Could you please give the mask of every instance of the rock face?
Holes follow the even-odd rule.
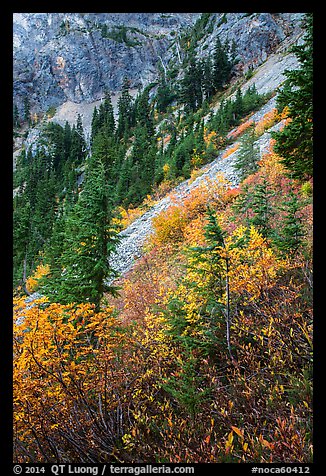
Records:
[[[16,103],[22,111],[22,98],[28,95],[35,110],[43,110],[50,106],[57,106],[68,100],[75,102],[94,101],[102,96],[105,88],[115,91],[120,89],[124,75],[130,79],[132,88],[147,84],[156,77],[158,57],[164,55],[169,45],[170,32],[193,24],[200,14],[181,14],[137,13],[123,14],[113,13],[109,14],[55,13],[14,13],[14,94]]]
[[[51,105],[56,107],[67,101],[76,103],[97,101],[102,97],[105,90],[120,91],[124,76],[129,78],[131,88],[142,87],[157,79],[159,65],[179,64],[185,54],[180,47],[180,39],[184,30],[192,26],[200,17],[201,13],[15,13],[13,27],[14,61],[14,101],[22,113],[24,98],[28,97],[33,111],[46,111]],[[198,58],[211,53],[217,34],[223,43],[226,39],[236,42],[236,51],[241,59],[237,66],[238,71],[246,70],[250,65],[256,66],[262,63],[282,40],[294,37],[300,32],[300,22],[303,14],[297,13],[272,14],[268,13],[247,14],[243,13],[216,13],[211,15],[196,48]]]

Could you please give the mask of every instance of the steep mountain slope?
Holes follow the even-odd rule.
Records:
[[[24,84],[17,69],[13,131],[16,142],[17,163],[14,172],[14,311],[13,315],[14,463],[77,463],[87,464],[192,463],[292,463],[309,466],[313,456],[312,428],[313,324],[312,248],[313,196],[312,155],[312,14],[305,15],[302,33],[298,22],[302,14],[162,14],[16,14],[16,42],[18,54],[31,81]],[[143,50],[156,42],[153,59]],[[104,44],[113,53],[102,58]],[[122,73],[128,76],[119,92]],[[143,58],[144,76],[140,69],[139,58]],[[26,96],[26,90],[35,93],[35,98]],[[94,43],[91,57],[88,42]],[[139,84],[150,86],[137,91]]]
[[[172,204],[171,196],[178,199],[182,200],[188,196],[190,192],[200,185],[204,183],[209,179],[215,180],[218,173],[223,173],[226,179],[234,186],[238,185],[239,181],[236,171],[233,166],[239,152],[235,151],[223,159],[228,150],[232,150],[233,144],[220,152],[214,161],[207,166],[203,168],[203,173],[194,180],[187,180],[179,185],[173,190],[172,194],[162,199],[149,210],[120,233],[121,241],[115,252],[110,258],[111,264],[116,271],[123,274],[130,270],[136,259],[143,255],[142,247],[153,231],[152,224],[152,219]],[[292,54],[285,56],[278,54],[270,58],[262,67],[257,70],[255,77],[255,83],[259,92],[272,92],[276,87],[280,86],[284,78],[283,73],[285,69],[290,70],[297,67],[297,62],[295,58]],[[262,119],[264,115],[271,111],[275,108],[275,96],[271,100],[258,111],[249,118],[257,123]],[[257,141],[261,155],[266,152],[270,139],[270,131],[266,131]],[[251,85],[252,80],[249,80],[243,87],[244,92]],[[275,130],[281,126],[281,121],[270,129]]]

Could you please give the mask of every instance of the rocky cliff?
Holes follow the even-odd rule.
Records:
[[[22,113],[24,98],[28,97],[33,111],[45,111],[51,106],[58,106],[68,101],[75,103],[92,102],[100,99],[106,89],[114,92],[120,90],[123,78],[127,76],[130,80],[131,88],[138,88],[148,84],[157,78],[159,67],[180,66],[188,44],[182,41],[187,30],[197,24],[199,32],[195,50],[198,58],[211,53],[217,34],[224,41],[234,41],[239,59],[236,69],[237,74],[251,67],[260,65],[285,38],[294,38],[300,31],[301,13],[220,13],[210,14],[208,21],[204,25],[199,23],[201,13],[15,13],[14,18],[13,30],[14,58],[14,102]]]

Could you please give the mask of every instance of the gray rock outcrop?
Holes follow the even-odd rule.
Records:
[[[45,111],[52,106],[56,107],[68,101],[76,103],[98,101],[103,95],[105,90],[120,91],[124,76],[129,77],[131,89],[142,87],[157,79],[159,66],[177,67],[180,75],[182,70],[180,66],[185,53],[180,45],[182,34],[200,18],[201,13],[14,13],[13,38],[14,53],[13,57],[14,101],[22,114],[24,98],[28,97],[33,111]],[[286,39],[295,38],[300,32],[301,13],[256,13],[252,14],[240,13],[216,13],[211,15],[201,37],[197,42],[196,53],[199,58],[211,54],[217,34],[222,42],[234,40],[239,61],[235,69],[238,73],[259,65],[272,53],[277,46]]]

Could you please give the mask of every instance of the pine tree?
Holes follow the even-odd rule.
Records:
[[[251,224],[255,226],[263,237],[268,238],[272,235],[272,231],[271,220],[275,213],[271,201],[273,194],[270,189],[268,183],[264,177],[263,182],[256,186],[252,195],[252,207],[253,217],[249,220]]]
[[[307,13],[305,18],[306,24],[306,32],[303,44],[294,46],[292,50],[295,54],[301,65],[300,69],[284,72],[287,78],[283,89],[278,96],[278,108],[280,112],[287,105],[291,121],[282,131],[272,133],[272,136],[276,141],[274,149],[282,158],[282,162],[289,171],[290,175],[301,180],[307,179],[313,175],[313,17],[311,13]]]
[[[241,181],[251,174],[258,170],[258,161],[260,157],[259,149],[255,141],[256,141],[257,137],[256,137],[254,125],[245,132],[240,141],[240,145],[234,165],[234,167],[239,173],[239,177]]]
[[[126,134],[129,135],[130,133],[130,128],[133,124],[132,111],[132,98],[129,92],[129,80],[125,77],[124,79],[122,87],[121,95],[118,101],[118,123],[117,127],[116,134],[119,139],[123,138]]]
[[[114,249],[117,239],[116,234],[112,229],[110,222],[111,218],[110,193],[106,184],[103,164],[98,158],[92,156],[87,159],[84,183],[77,202],[66,219],[64,234],[64,247],[61,259],[61,265],[62,271],[55,298],[58,302],[65,303],[74,302],[78,303],[87,302],[94,303],[98,311],[104,292],[114,292],[113,288],[104,282],[115,274],[109,265],[108,260],[109,255]]]
[[[283,254],[287,256],[291,256],[295,255],[303,244],[304,230],[302,221],[298,215],[298,214],[302,206],[298,197],[291,189],[281,209],[286,214],[283,222],[280,227],[280,229],[276,231],[276,236],[274,241]]]
[[[15,103],[13,110],[13,127],[15,128],[19,128],[20,126],[19,113],[17,105]]]

